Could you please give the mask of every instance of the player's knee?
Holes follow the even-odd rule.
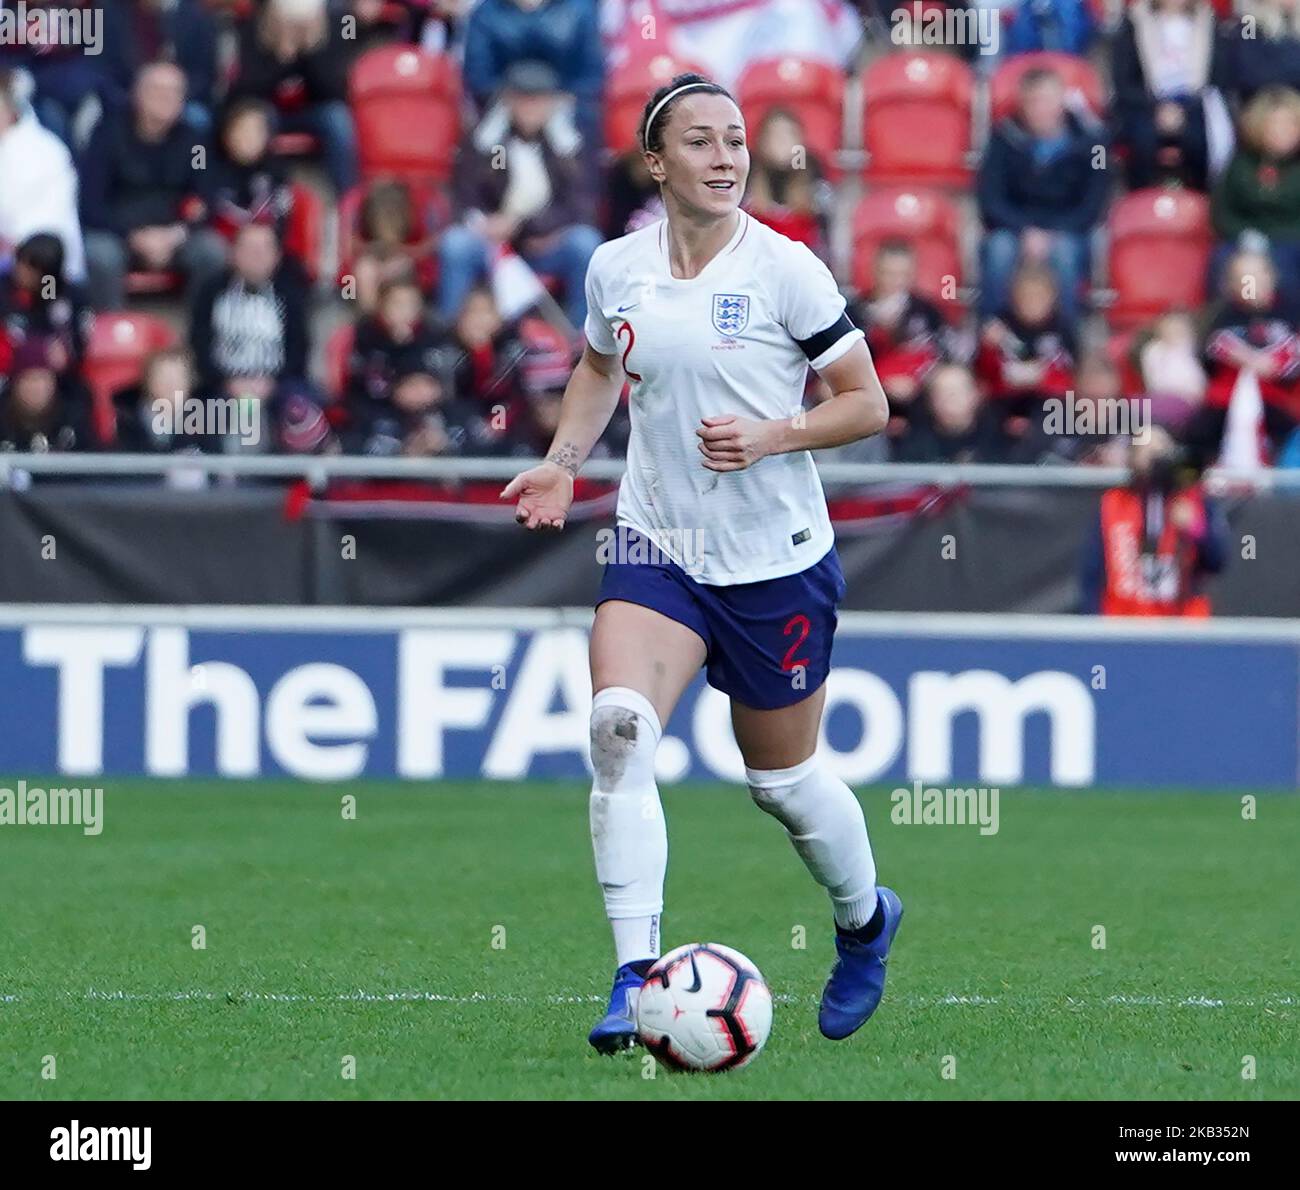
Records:
[[[761,785],[749,784],[750,797],[758,808],[769,814],[779,817],[782,808],[790,796],[791,787],[787,785],[778,786],[774,785]]]
[[[599,692],[594,700],[590,723],[591,758],[596,787],[605,792],[617,792],[638,787],[654,779],[654,756],[660,732],[657,716],[651,704],[636,692],[619,688],[608,688]]]
[[[783,770],[757,770],[746,767],[746,778],[751,798],[760,809],[776,818],[790,829],[794,829],[803,816],[811,785],[816,782],[819,766],[818,758],[815,756],[799,765]]]

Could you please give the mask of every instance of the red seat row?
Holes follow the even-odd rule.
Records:
[[[1155,188],[1131,192],[1113,203],[1107,217],[1107,276],[1115,299],[1106,312],[1112,328],[1123,329],[1139,325],[1170,309],[1198,310],[1204,303],[1206,273],[1214,239],[1207,196],[1196,192]],[[953,317],[960,314],[959,290],[963,283],[961,260],[961,214],[955,202],[941,191],[897,187],[877,189],[861,199],[853,219],[852,285],[860,292],[870,290],[874,255],[881,242],[900,239],[913,245],[917,259],[917,287]]]

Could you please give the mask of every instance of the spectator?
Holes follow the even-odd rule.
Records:
[[[172,347],[154,353],[146,362],[139,382],[115,394],[113,400],[116,450],[133,453],[199,453],[220,451],[222,443],[185,414],[196,399],[194,365],[189,351],[182,347]]]
[[[489,290],[478,286],[469,293],[455,322],[453,334],[455,393],[486,412],[505,410],[509,418],[521,411],[521,372],[527,352],[519,334],[514,327],[503,319]]]
[[[942,315],[935,305],[915,291],[916,262],[914,249],[905,241],[892,241],[881,244],[874,258],[874,284],[870,293],[853,305],[853,322],[864,330],[879,377],[890,404],[891,418],[907,418],[927,372],[948,353],[949,335]],[[892,428],[894,433],[902,429],[901,425]]]
[[[33,85],[31,104],[40,122],[73,151],[80,145],[111,95],[112,89],[102,52],[90,52],[93,45],[65,37],[51,36],[40,42],[16,39],[17,44],[0,44],[0,69],[23,69],[31,78]],[[109,5],[100,0],[26,0],[26,17],[30,21],[42,7],[52,10],[45,17],[52,22],[50,28],[57,29],[60,15],[92,22]],[[23,20],[23,10],[11,0],[0,5],[15,22]]]
[[[1014,443],[1005,432],[1001,418],[985,404],[976,381],[969,369],[959,364],[939,364],[926,378],[923,407],[904,433],[895,440],[892,458],[900,462],[1007,463]]]
[[[620,237],[665,217],[665,211],[659,186],[650,174],[640,147],[631,150],[614,161],[609,169],[605,189],[605,237],[611,239]]]
[[[85,252],[78,209],[78,177],[66,146],[39,122],[30,104],[31,79],[23,73],[0,69],[0,273],[8,267],[15,247],[37,232],[49,232],[59,237],[64,247],[67,277],[76,283],[86,280]]]
[[[357,184],[359,176],[355,127],[346,94],[349,48],[343,37],[342,11],[327,0],[264,0],[260,8],[241,29],[238,76],[232,94],[273,99],[280,114],[281,131],[310,133],[320,140],[327,170],[340,196]]]
[[[332,427],[318,398],[308,387],[296,385],[286,390],[277,403],[275,423],[275,446],[285,454],[335,455],[343,452],[342,442]]]
[[[1208,617],[1212,603],[1202,590],[1205,577],[1222,570],[1227,558],[1227,526],[1215,504],[1204,495],[1196,469],[1188,466],[1165,431],[1155,427],[1145,441],[1134,440],[1128,453],[1132,476],[1128,484],[1103,493],[1096,528],[1084,556],[1081,611],[1103,615]]]
[[[1229,243],[1220,245],[1213,259],[1210,282],[1211,292],[1218,292],[1224,262],[1240,247],[1264,246],[1250,243],[1251,239],[1266,241],[1284,293],[1290,299],[1300,298],[1300,92],[1275,87],[1258,93],[1241,117],[1241,144],[1213,194],[1212,213],[1216,233]]]
[[[363,409],[374,402],[389,402],[396,386],[409,375],[425,374],[442,383],[451,373],[453,352],[443,334],[435,330],[427,321],[423,294],[412,278],[385,281],[381,288],[375,314],[358,325],[350,361],[347,403],[360,422],[367,421]]]
[[[751,215],[789,238],[803,243],[824,258],[827,251],[828,217],[833,198],[818,161],[807,153],[803,125],[797,117],[784,109],[774,108],[769,110],[760,124],[755,138],[745,208]]]
[[[287,166],[271,152],[272,111],[263,100],[246,98],[233,101],[224,113],[212,162],[203,177],[203,192],[208,222],[227,241],[232,240],[240,228],[252,222],[270,223],[282,238],[293,206],[293,194]]]
[[[590,162],[596,162],[603,139],[601,100],[605,69],[596,0],[481,0],[471,11],[466,26],[463,71],[464,85],[481,112],[485,112],[505,85],[511,68],[524,61],[545,63],[553,73],[552,90],[574,97],[573,118]]]
[[[1120,370],[1106,354],[1099,352],[1084,356],[1077,369],[1072,388],[1060,397],[1060,405],[1036,410],[1014,461],[1037,463],[1066,463],[1086,465],[1123,465],[1124,456],[1114,448],[1124,440],[1119,435],[1142,431],[1145,405],[1124,395]]]
[[[456,354],[425,321],[422,294],[410,281],[394,281],[384,286],[377,318],[362,325],[358,332],[347,399],[350,448],[364,454],[425,456],[462,453],[480,455],[498,453],[507,443],[508,416],[504,406],[484,409],[471,395],[460,393],[450,377]]]
[[[1019,433],[1029,428],[1021,419],[1034,412],[1045,398],[1064,395],[1071,387],[1075,342],[1072,329],[1060,316],[1056,280],[1050,270],[1042,265],[1023,265],[1014,278],[1009,305],[983,328],[976,367],[991,396],[1008,417],[1016,420]]]
[[[1189,419],[1204,400],[1207,380],[1201,360],[1199,339],[1194,321],[1189,314],[1179,311],[1172,311],[1160,316],[1138,347],[1137,354],[1143,389],[1150,401],[1153,421],[1180,436]]]
[[[1280,86],[1300,90],[1300,4],[1295,0],[1237,0],[1237,17],[1225,24],[1224,85],[1242,104],[1247,103],[1262,90]]]
[[[451,396],[440,379],[421,373],[403,378],[394,388],[389,399],[368,408],[358,421],[352,439],[352,448],[360,453],[376,456],[427,457],[445,455],[486,453],[476,445],[486,420]]]
[[[191,340],[203,394],[256,399],[264,412],[287,388],[306,383],[308,340],[306,297],[298,268],[284,256],[273,226],[252,222],[241,229],[233,245],[231,267],[205,284],[195,300],[191,320]]]
[[[93,442],[86,403],[61,391],[58,376],[44,361],[40,353],[28,345],[15,352],[8,365],[6,382],[0,388],[0,452],[27,451],[38,453],[64,452],[92,448]],[[0,365],[3,361],[3,344],[0,342]]]
[[[1062,319],[1073,327],[1079,316],[1079,289],[1090,270],[1089,234],[1101,219],[1109,185],[1100,130],[1087,128],[1078,117],[1066,110],[1064,87],[1060,76],[1050,70],[1030,69],[1020,80],[1018,113],[1000,124],[991,136],[978,179],[978,201],[988,233],[982,247],[981,310],[985,317],[993,316],[1006,305],[1012,273],[1021,261],[1049,263],[1058,278]]]
[[[407,185],[400,181],[381,181],[369,186],[362,204],[358,228],[360,245],[354,264],[357,303],[362,315],[373,315],[377,309],[380,290],[386,282],[416,279],[423,291],[430,286],[432,279],[431,263],[436,237],[431,222],[417,207],[416,199]]]
[[[1207,189],[1209,160],[1204,95],[1216,72],[1216,22],[1214,10],[1206,0],[1136,0],[1124,15],[1112,47],[1112,69],[1118,142],[1128,147],[1127,176],[1131,189],[1171,180],[1201,190]]]
[[[514,249],[537,271],[560,277],[567,317],[575,328],[581,328],[586,317],[585,278],[588,261],[602,237],[592,224],[595,202],[576,157],[577,139],[570,126],[557,118],[556,75],[544,62],[516,62],[508,71],[502,101],[491,109],[462,146],[455,167],[454,187],[459,224],[446,230],[441,239],[440,309],[444,320],[454,320],[470,288],[487,274],[504,246]]]
[[[37,233],[20,245],[11,274],[0,283],[0,334],[11,352],[25,351],[54,374],[61,392],[70,399],[81,400],[88,398],[79,376],[91,319],[81,287],[65,280],[63,244],[59,237],[49,233]]]
[[[89,144],[82,169],[82,210],[86,227],[91,299],[96,309],[118,309],[125,304],[127,271],[133,266],[157,271],[176,270],[187,276],[191,295],[224,266],[227,248],[219,235],[201,225],[203,206],[198,197],[202,182],[196,171],[196,137],[182,120],[186,81],[176,65],[159,62],[143,68],[135,83],[131,110],[106,115]]]
[[[176,63],[187,78],[189,98],[185,110],[185,120],[196,134],[207,137],[213,126],[213,105],[217,90],[219,29],[217,19],[204,0],[117,0],[104,6],[104,54],[115,106],[128,103],[133,82],[141,68],[150,62],[164,60]]]
[[[1267,255],[1242,252],[1231,258],[1225,276],[1222,302],[1213,315],[1204,342],[1204,361],[1208,379],[1204,405],[1194,415],[1186,431],[1186,440],[1202,463],[1212,461],[1223,443],[1234,403],[1240,419],[1248,422],[1244,431],[1251,440],[1251,454],[1258,459],[1257,443],[1265,437],[1275,453],[1300,422],[1300,344],[1295,305],[1278,291],[1273,264]],[[1253,377],[1254,384],[1241,385],[1243,377]]]

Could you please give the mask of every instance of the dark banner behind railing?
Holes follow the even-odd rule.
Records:
[[[26,491],[0,491],[0,602],[431,606],[580,606],[589,604],[598,587],[600,531],[611,524],[612,495],[598,490],[584,501],[561,536],[528,535],[513,524],[509,510],[489,503],[312,499],[279,483],[185,491],[165,487],[83,480],[42,482]],[[1085,489],[895,487],[830,491],[848,592],[845,607],[857,610],[1067,612],[1077,609],[1082,555],[1096,522],[1099,494]],[[1230,528],[1227,570],[1210,585],[1216,612],[1226,615],[1300,616],[1300,498],[1283,492],[1223,500]]]

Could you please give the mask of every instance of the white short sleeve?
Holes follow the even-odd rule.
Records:
[[[826,265],[804,243],[792,242],[779,287],[780,320],[792,337],[800,344],[814,369],[824,368],[846,353],[856,341],[864,337],[861,330],[853,326],[846,312],[846,303]]]
[[[617,355],[617,341],[603,312],[602,294],[597,272],[597,262],[601,253],[597,252],[590,258],[585,281],[585,292],[588,312],[584,326],[584,330],[587,341],[594,351],[603,355]]]

